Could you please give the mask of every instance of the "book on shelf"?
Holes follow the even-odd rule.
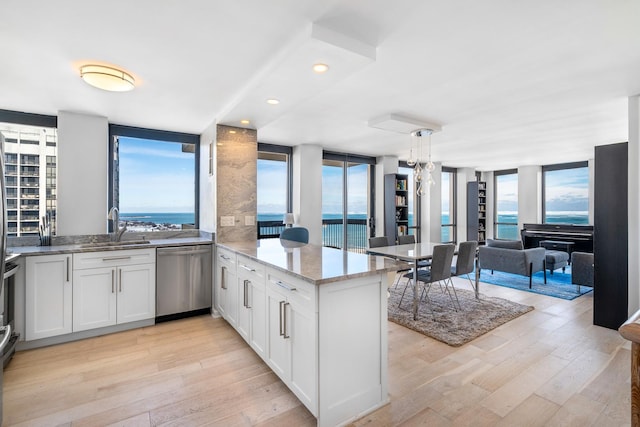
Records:
[[[405,180],[397,180],[396,183],[396,189],[402,191],[406,191],[407,189],[407,181]]]
[[[396,205],[399,206],[405,206],[406,204],[406,196],[396,195]]]
[[[404,225],[399,225],[398,228],[398,236],[405,235],[408,233],[408,226]]]

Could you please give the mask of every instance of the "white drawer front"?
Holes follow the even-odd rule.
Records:
[[[226,266],[230,270],[235,272],[236,266],[236,255],[235,253],[224,248],[218,246],[216,249],[216,264],[219,266]]]
[[[155,253],[155,248],[149,248],[147,249],[137,249],[93,252],[77,253],[73,255],[73,262],[74,270],[93,268],[107,267],[155,263],[156,258]]]
[[[265,266],[247,257],[238,254],[237,259],[237,273],[243,277],[249,278],[257,282],[264,282],[265,274]]]
[[[317,312],[316,301],[316,286],[303,280],[288,275],[279,271],[267,267],[267,286],[280,293],[286,296],[290,301],[294,301],[307,310]]]

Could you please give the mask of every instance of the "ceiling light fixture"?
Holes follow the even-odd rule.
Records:
[[[240,119],[240,123],[244,125],[246,125],[250,124],[250,121],[246,119],[242,119],[241,121]]]
[[[321,63],[317,63],[313,65],[313,71],[319,74],[327,72],[329,68],[329,66],[325,64]]]
[[[266,102],[271,105],[275,105],[279,104],[279,100],[275,99],[267,99]]]
[[[423,184],[425,180],[423,166],[422,165],[423,158],[424,140],[427,139],[427,156],[428,160],[424,167],[427,171],[426,182],[429,186],[433,186],[435,182],[432,175],[435,166],[431,160],[431,136],[434,130],[430,129],[419,129],[411,132],[410,155],[406,163],[410,166],[414,166],[414,178],[416,182],[416,191],[419,196],[423,196],[426,194],[426,190]],[[414,140],[415,142],[415,153],[416,157],[414,159]]]
[[[80,75],[83,80],[94,87],[108,91],[122,92],[134,89],[135,85],[135,79],[128,73],[119,69],[102,65],[89,64],[80,67]]]

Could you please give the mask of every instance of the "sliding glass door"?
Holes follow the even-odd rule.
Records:
[[[373,174],[375,159],[334,153],[324,153],[322,173],[323,245],[353,251],[362,252],[366,250],[368,238],[371,234],[369,227],[373,204]]]

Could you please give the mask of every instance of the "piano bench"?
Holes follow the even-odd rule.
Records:
[[[549,250],[545,250],[545,258],[546,266],[549,270],[551,275],[553,275],[553,271],[559,268],[562,268],[562,272],[565,273],[565,268],[568,264],[569,258],[569,254],[563,251]]]

